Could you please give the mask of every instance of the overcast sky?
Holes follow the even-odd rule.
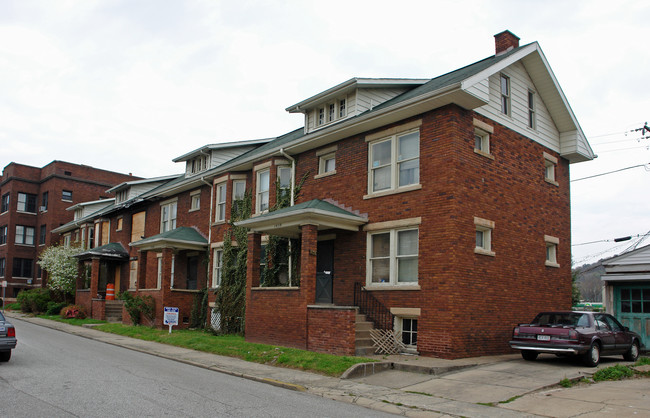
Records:
[[[521,38],[520,45],[538,40],[598,159],[570,166],[573,180],[637,165],[646,166],[572,183],[572,222],[574,263],[582,264],[623,251],[639,239],[614,244],[614,237],[645,235],[650,229],[650,138],[633,131],[650,119],[648,80],[649,76],[650,4],[646,1],[363,1],[346,0],[308,1],[182,1],[0,0],[0,168],[14,161],[39,167],[57,159],[147,177],[180,173],[184,167],[170,160],[205,144],[277,136],[302,126],[302,115],[285,113],[284,108],[353,77],[432,78],[494,54],[494,34],[508,29]]]

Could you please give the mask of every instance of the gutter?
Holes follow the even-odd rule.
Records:
[[[214,199],[213,195],[214,191],[214,183],[208,183],[205,179],[205,175],[200,178],[201,181],[210,187],[210,205],[208,225],[208,260],[210,260],[210,265],[213,263],[211,251],[210,252],[211,238],[212,227],[213,205]],[[211,283],[212,276],[211,278],[212,268],[207,268],[207,277],[208,281],[207,286]]]

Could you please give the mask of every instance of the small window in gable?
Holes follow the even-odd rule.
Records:
[[[546,182],[559,186],[559,184],[556,180],[556,167],[558,162],[557,158],[547,153],[543,153],[545,166],[544,171],[544,177]]]
[[[501,108],[501,113],[506,115],[510,115],[511,106],[510,102],[511,98],[510,87],[510,78],[504,75],[500,75],[500,86]]]
[[[126,201],[128,196],[128,189],[123,189],[125,190],[118,191],[116,195],[116,203],[121,203]]]
[[[318,108],[318,125],[323,125],[325,122],[325,110],[324,108],[320,108],[319,110]]]
[[[474,217],[475,229],[475,236],[476,240],[474,252],[477,254],[492,256],[495,256],[495,254],[492,250],[492,232],[494,228],[495,224],[493,221],[487,220],[482,218]]]
[[[528,127],[532,129],[536,129],[536,121],[535,98],[535,94],[534,92],[529,90],[528,93]]]
[[[546,245],[546,258],[545,265],[551,267],[560,267],[558,260],[558,251],[559,239],[555,237],[551,236],[545,235],[544,238]]]

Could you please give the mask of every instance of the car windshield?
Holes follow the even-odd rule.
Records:
[[[534,324],[545,326],[574,326],[585,327],[589,326],[589,318],[587,314],[581,313],[573,313],[552,312],[548,313],[539,313],[533,321]]]

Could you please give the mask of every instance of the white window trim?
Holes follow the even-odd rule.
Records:
[[[336,152],[332,152],[327,154],[319,156],[319,161],[318,174],[314,176],[315,179],[330,176],[336,174],[336,168],[330,171],[326,171],[326,162],[329,160],[333,160],[336,167]]]
[[[502,73],[499,75],[498,88],[500,102],[499,103],[499,109],[501,114],[511,117],[512,113],[511,114],[512,106],[512,86],[510,77]],[[507,79],[507,94],[503,94],[501,84],[502,79]],[[503,100],[504,96],[507,100],[505,112],[503,110]]]
[[[232,201],[240,200],[244,198],[246,193],[246,179],[233,179],[232,184]],[[236,184],[242,184],[243,182],[244,188],[244,195],[240,198],[238,200],[238,196],[235,195],[237,189]]]
[[[156,289],[161,289],[162,285],[162,253],[157,253],[157,284]]]
[[[401,334],[403,331],[403,320],[405,319],[418,321],[420,316],[406,315],[395,315],[394,320],[394,330]],[[417,342],[416,345],[405,345],[406,350],[404,351],[407,353],[417,353]],[[415,331],[416,336],[420,331]],[[400,338],[400,342],[402,341]],[[391,311],[392,313],[392,308]]]
[[[495,222],[489,220],[477,217],[474,217],[475,231],[479,231],[483,232],[484,245],[480,247],[475,245],[474,253],[482,255],[490,256],[494,257],[495,253],[492,249],[492,232],[495,226]]]
[[[368,182],[367,186],[368,194],[363,197],[365,198],[384,196],[390,194],[405,192],[421,188],[421,184],[419,178],[420,167],[418,165],[418,183],[409,184],[404,186],[399,186],[399,162],[398,158],[399,138],[414,133],[420,133],[420,127],[417,128],[400,131],[388,136],[382,137],[379,139],[368,141],[369,135],[366,139],[368,142],[368,169],[367,176]],[[372,167],[372,147],[378,143],[391,141],[391,159],[390,163],[391,175],[391,183],[389,188],[384,190],[378,191],[373,191],[373,170],[378,167]],[[419,135],[418,140],[418,162],[420,159],[420,148],[421,138]]]
[[[211,287],[215,289],[220,287],[222,278],[223,268],[223,245],[218,247],[213,247],[213,261],[212,265],[213,269],[212,276],[211,281],[212,279]],[[221,254],[221,263],[217,268],[217,254],[219,251]],[[217,278],[219,279],[217,284]]]
[[[201,190],[196,190],[190,193],[190,208],[188,212],[191,212],[200,210],[200,200]],[[195,207],[195,202],[199,202],[198,203]],[[195,199],[198,195],[198,199],[196,201]]]
[[[160,219],[160,233],[166,232],[171,230],[176,229],[176,222],[178,215],[178,199],[174,198],[160,203],[161,212]],[[163,230],[163,207],[168,207],[169,211],[169,218],[168,222],[170,222],[170,228],[164,231]],[[171,218],[171,208],[175,205],[176,207],[176,217]],[[172,219],[173,219],[173,228],[171,227],[171,223]]]
[[[215,208],[216,206],[215,215],[215,223],[224,223],[227,218],[227,183],[223,182],[216,185],[216,199]],[[223,218],[221,215],[221,207],[223,207]]]
[[[290,189],[292,181],[291,176],[291,166],[287,165],[278,165],[276,169],[276,179],[278,183],[282,189]],[[280,172],[283,170],[288,170],[289,172],[289,185],[285,187],[282,187],[281,182],[281,176]]]
[[[559,242],[559,238],[551,236],[544,235],[544,240],[546,244],[546,250],[545,265],[549,267],[554,267],[559,269],[560,265],[557,261],[558,253]],[[549,260],[548,253],[548,249],[552,247],[552,252]]]
[[[255,214],[263,214],[268,212],[270,208],[270,168],[261,169],[256,172],[256,183],[255,206]],[[265,173],[269,173],[269,181],[268,188],[265,192],[261,191],[260,186],[260,176]],[[263,193],[267,193],[268,195],[269,208],[262,210],[260,205],[261,203],[260,195]]]
[[[535,106],[536,98],[536,94],[534,91],[529,89],[526,99],[527,99],[528,114],[528,119],[526,124],[529,129],[533,130],[537,130],[537,124],[536,117],[537,115]],[[532,94],[532,105],[530,99]]]
[[[123,216],[118,216],[116,220],[116,231],[122,231],[123,227],[123,221],[124,223]]]
[[[367,232],[366,274],[366,288],[373,290],[386,287],[399,288],[419,288],[419,279],[415,282],[398,282],[398,272],[397,237],[399,232],[416,230],[418,233],[418,277],[419,275],[419,227],[406,227],[383,230],[375,230]],[[389,282],[381,283],[372,282],[372,236],[379,234],[385,234],[389,233]]]

